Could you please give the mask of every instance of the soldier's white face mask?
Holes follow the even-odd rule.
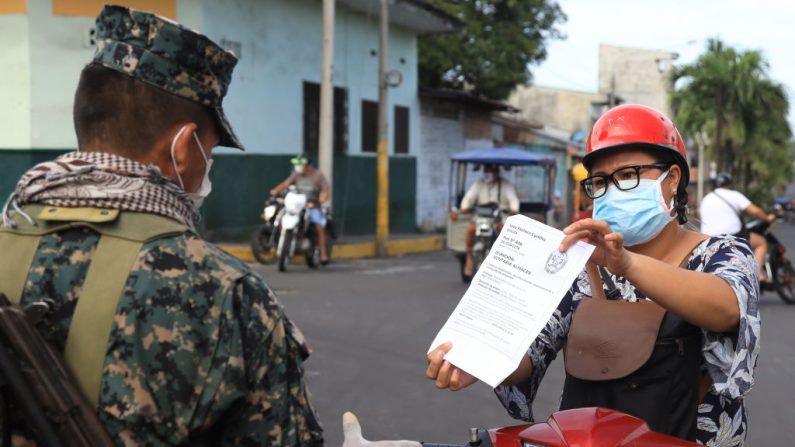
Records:
[[[196,133],[194,131],[193,135],[206,166],[202,182],[198,190],[194,192],[185,192],[197,210],[201,207],[205,198],[211,193],[212,185],[209,176],[213,160],[206,157],[203,147]],[[177,139],[182,135],[186,128],[184,125],[175,136],[171,145],[171,159],[181,187],[185,191],[184,183],[178,170],[174,156],[174,152]]]
[[[304,165],[299,165],[301,164],[294,166],[294,171],[298,174],[302,174],[304,171]]]

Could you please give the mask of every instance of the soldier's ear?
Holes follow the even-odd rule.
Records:
[[[192,158],[197,155],[191,152],[196,151],[194,135],[197,129],[197,124],[190,122],[186,122],[173,126],[170,131],[163,135],[159,144],[159,149],[162,161],[159,166],[164,174],[171,178],[176,183],[181,186],[187,191],[192,191],[196,168],[199,167],[197,163],[192,163]]]

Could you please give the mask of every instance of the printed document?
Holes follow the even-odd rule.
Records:
[[[447,361],[493,387],[498,385],[517,368],[528,348],[544,327],[593,252],[595,246],[579,241],[562,254],[558,249],[564,237],[563,232],[521,215],[509,217],[486,259],[476,273],[468,289],[455,309],[432,343],[429,352],[449,340],[454,345],[445,357]]]

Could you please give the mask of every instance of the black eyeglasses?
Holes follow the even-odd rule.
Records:
[[[623,191],[631,190],[637,187],[640,181],[640,171],[643,169],[657,169],[664,170],[670,167],[670,164],[660,163],[649,164],[629,166],[621,168],[610,174],[590,176],[580,182],[584,188],[587,196],[592,199],[596,199],[603,196],[607,192],[608,181],[619,189]]]

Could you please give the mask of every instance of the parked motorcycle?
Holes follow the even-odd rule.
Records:
[[[442,444],[423,442],[423,447],[572,447],[576,446],[609,447],[694,447],[699,444],[652,431],[643,420],[615,410],[593,407],[567,410],[553,413],[545,423],[527,424],[487,430],[471,428],[467,442],[460,444]],[[346,436],[342,447],[364,447],[370,445],[381,445],[387,447],[417,446],[419,444],[411,441],[384,441],[370,442],[363,438],[358,421],[353,413],[346,413],[343,418],[343,430]]]
[[[760,290],[775,291],[786,304],[795,304],[795,269],[786,255],[786,248],[772,232],[776,222],[769,223],[759,219],[754,219],[746,224],[746,228],[750,231],[762,235],[767,240],[768,248],[764,264],[765,272],[769,280],[765,282],[760,282]],[[781,211],[780,206],[776,206],[776,214],[780,215]]]
[[[277,229],[278,224],[277,217],[284,206],[284,196],[277,197],[272,197],[266,201],[261,217],[264,222],[253,234],[251,242],[251,250],[256,260],[261,263],[266,264],[275,258],[275,249],[278,243],[280,233]]]

